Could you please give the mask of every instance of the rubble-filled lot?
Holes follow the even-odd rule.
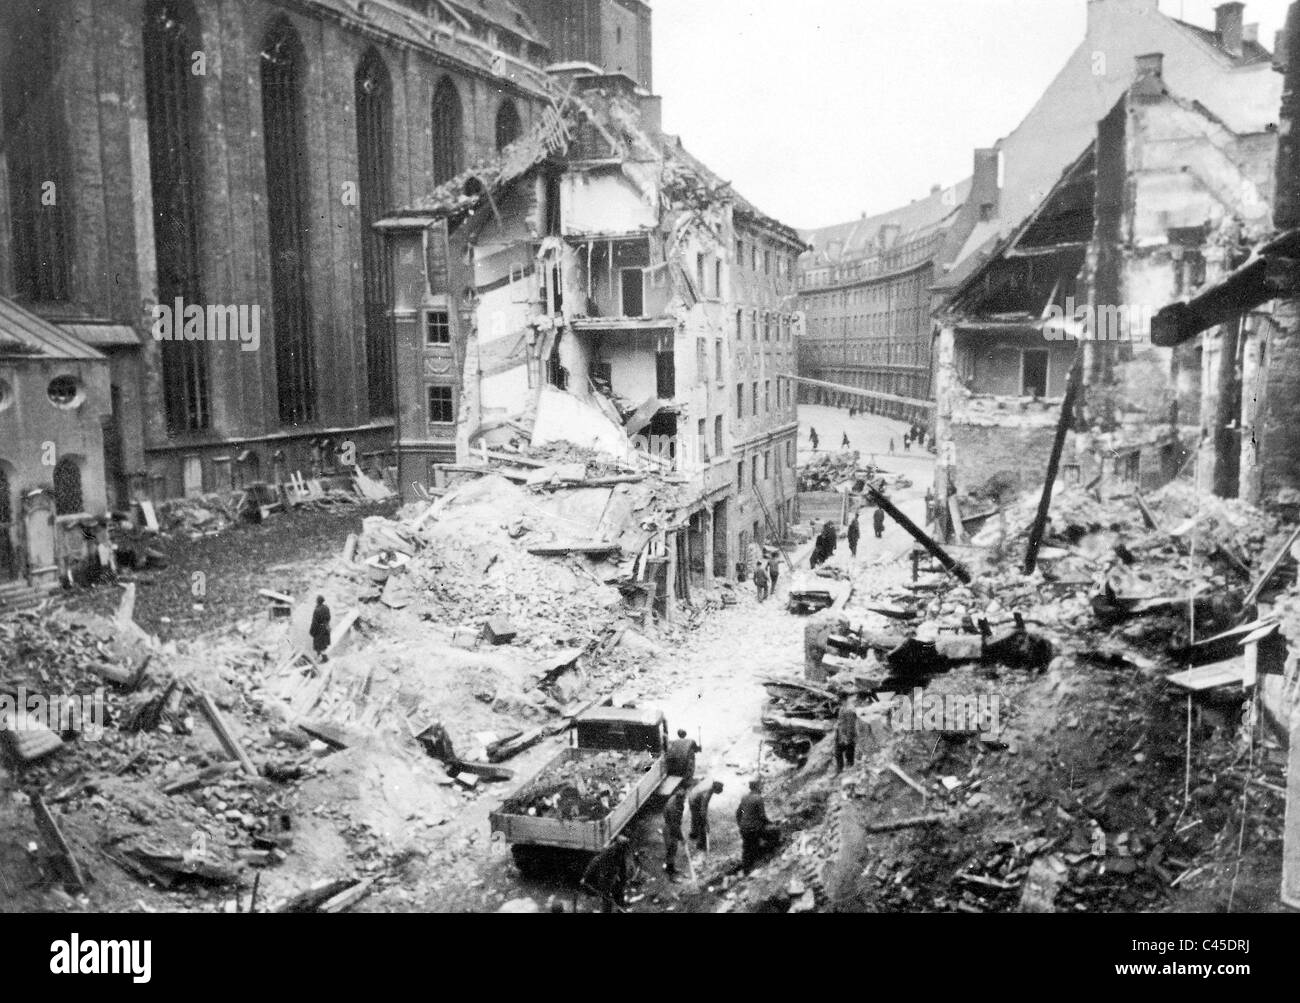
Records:
[[[1287,756],[1261,720],[1260,705],[1238,681],[1193,696],[1167,678],[1181,669],[1231,655],[1232,644],[1206,639],[1271,610],[1293,638],[1297,590],[1290,561],[1261,588],[1262,573],[1293,539],[1291,528],[1240,502],[1201,497],[1177,481],[1140,502],[1131,490],[1104,497],[1076,489],[1057,493],[1041,567],[1026,577],[1019,566],[1036,498],[1007,507],[960,553],[976,572],[970,587],[928,572],[915,581],[900,568],[873,567],[858,577],[846,617],[831,629],[854,644],[828,644],[826,692],[873,692],[878,701],[859,706],[858,766],[834,773],[831,708],[809,684],[770,686],[766,720],[775,738],[806,735],[795,765],[768,764],[781,783],[775,798],[788,835],[782,854],[742,883],[726,868],[711,873],[696,907],[790,911],[1254,911],[1278,906]],[[1016,667],[1005,645],[1017,635],[1016,613],[1027,637],[1049,642],[1052,655]],[[979,724],[941,717],[945,706],[980,710]],[[1243,605],[1253,591],[1263,596],[1259,610]]]

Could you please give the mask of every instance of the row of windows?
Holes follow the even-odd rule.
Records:
[[[928,313],[920,308],[913,307],[892,311],[832,318],[814,317],[808,319],[808,330],[811,337],[833,337],[837,335],[877,335],[889,333],[893,321],[893,331],[900,335],[928,333],[929,327]]]
[[[929,363],[929,345],[917,342],[900,342],[875,341],[867,343],[833,344],[820,345],[815,343],[808,344],[803,356],[819,364],[845,364],[924,365]]]
[[[789,408],[792,404],[792,382],[788,380],[782,381],[778,380],[775,405],[779,408]],[[771,415],[773,408],[772,380],[766,380],[761,382],[762,390],[762,412]],[[737,419],[744,419],[746,415],[746,384],[742,382],[736,385],[736,411]],[[751,384],[752,390],[750,397],[750,417],[757,417],[760,413],[760,381],[755,381]]]
[[[766,275],[772,275],[774,266],[778,277],[789,278],[794,274],[796,266],[796,256],[783,253],[774,253],[770,248],[760,248],[758,241],[750,242],[738,237],[735,246],[735,261],[738,267],[747,268],[756,273],[760,272]]]
[[[759,341],[760,329],[763,341],[791,341],[794,325],[792,315],[756,311],[736,310],[734,334],[737,340],[744,339],[747,322],[751,340]]]
[[[851,290],[807,295],[803,299],[807,311],[814,314],[831,312],[836,308],[846,309],[852,305],[876,303],[896,303],[902,300],[921,302],[929,283],[918,277],[910,279],[887,283],[879,283]]]
[[[754,454],[751,458],[748,465],[751,486],[757,488],[760,482],[760,458],[758,454]],[[772,458],[773,450],[766,450],[761,455],[761,480],[766,481],[772,478]],[[784,449],[785,466],[788,470],[795,466],[795,444],[793,440],[786,442]],[[745,483],[746,467],[746,459],[737,460],[737,487],[743,487]],[[776,452],[778,463],[781,457],[781,448],[777,447]]]

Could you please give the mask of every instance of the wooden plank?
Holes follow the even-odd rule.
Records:
[[[1300,527],[1298,525],[1271,561],[1264,572],[1244,599],[1244,606],[1248,608],[1255,603],[1259,596],[1280,567],[1283,561],[1288,555],[1292,546],[1300,537]]]
[[[34,793],[31,797],[37,829],[51,846],[63,859],[75,887],[80,891],[86,888],[85,877],[79,864],[57,822],[39,793]]]
[[[1170,683],[1192,692],[1202,692],[1216,689],[1220,686],[1245,686],[1245,656],[1239,656],[1231,659],[1173,673],[1165,677]]]
[[[162,786],[161,792],[169,796],[190,791],[210,784],[231,772],[241,768],[241,764],[235,760],[221,763],[196,771],[184,775]]]
[[[513,779],[514,771],[493,765],[462,760],[458,759],[448,764],[449,768],[459,773],[473,774],[485,780],[493,782],[507,782]]]
[[[539,727],[530,730],[508,740],[488,746],[487,751],[488,758],[491,763],[497,763],[502,762],[532,747],[546,737],[547,729]]]
[[[1240,687],[1244,685],[1246,678],[1246,662],[1245,657],[1239,656],[1231,659],[1178,672],[1166,676],[1167,681],[1186,690],[1193,692],[1201,692],[1220,687],[1234,685]]]
[[[266,588],[258,589],[258,596],[272,600],[274,602],[287,605],[291,605],[295,602],[292,597]]]
[[[158,533],[160,529],[155,509],[151,500],[142,500],[139,503],[144,519],[146,527],[151,532]]]
[[[325,654],[333,654],[336,648],[345,640],[347,635],[359,618],[361,612],[355,608],[348,611],[332,630],[329,647]]]
[[[949,496],[948,505],[953,533],[957,543],[963,544],[967,543],[969,538],[966,532],[963,518],[956,494]]]
[[[246,773],[255,777],[259,775],[258,770],[236,738],[210,696],[200,690],[196,695],[200,709],[208,721],[222,746],[231,758],[237,760]]]
[[[618,551],[621,547],[616,543],[589,542],[568,544],[559,543],[540,545],[528,548],[528,553],[537,556],[564,556],[570,554],[606,554]]]
[[[924,798],[928,797],[928,792],[925,787],[912,778],[906,773],[895,763],[890,763],[887,768],[920,794]]]
[[[367,878],[324,902],[317,908],[317,912],[331,914],[341,913],[355,904],[368,894],[374,883],[374,878]]]
[[[946,816],[933,814],[905,818],[869,824],[865,830],[870,833],[880,833],[894,831],[908,828],[938,824],[946,822]]]

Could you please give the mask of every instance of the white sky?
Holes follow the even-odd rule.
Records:
[[[797,228],[823,226],[894,208],[968,176],[974,148],[989,146],[1015,128],[1084,36],[1087,0],[717,0],[650,0],[654,14],[654,89],[664,97],[664,127],[764,211]],[[1276,32],[1283,27],[1290,0],[1246,0],[1245,23],[1260,23],[1260,41],[1271,50]],[[1215,0],[1159,0],[1163,13],[1212,28]]]

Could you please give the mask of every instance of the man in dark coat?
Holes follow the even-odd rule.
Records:
[[[331,625],[331,612],[323,596],[318,595],[312,617],[310,631],[314,650],[320,661],[324,662],[328,660],[326,653],[330,643]]]
[[[599,896],[602,903],[602,912],[611,913],[621,910],[625,904],[625,892],[629,877],[629,839],[621,834],[609,846],[590,861],[581,879],[581,886]]]
[[[769,595],[775,595],[779,576],[779,561],[777,557],[772,557],[768,562],[767,566],[769,581]]]
[[[883,536],[885,525],[885,516],[882,509],[877,508],[873,515],[873,527],[877,540]]]
[[[824,525],[819,537],[820,542],[823,554],[823,562],[829,559],[835,553],[837,546],[837,530],[835,524],[828,520]]]
[[[683,840],[682,828],[685,812],[687,785],[683,782],[669,798],[664,810],[665,869],[670,878],[675,880],[678,875],[676,861],[678,847]]]
[[[763,853],[774,846],[778,835],[767,817],[761,792],[762,788],[761,781],[755,780],[749,784],[749,790],[742,798],[736,813],[736,818],[742,841],[742,854],[741,867],[748,874],[756,864]]]
[[[836,774],[841,773],[846,762],[851,768],[855,764],[856,743],[858,724],[858,719],[852,696],[846,696],[843,701],[837,719],[835,734],[835,746]]]
[[[848,544],[853,557],[856,558],[857,554],[857,549],[860,538],[860,532],[859,515],[855,512],[854,516],[848,528],[847,533]]]
[[[701,745],[689,738],[685,729],[678,729],[677,738],[668,743],[666,753],[666,771],[669,776],[682,778],[684,786],[689,786],[695,775],[695,754],[701,751]]]
[[[755,564],[753,579],[756,586],[758,602],[762,603],[767,598],[768,594],[769,581],[767,569],[767,564],[761,560]]]
[[[702,850],[707,850],[709,826],[708,813],[710,801],[713,795],[722,793],[724,788],[721,782],[706,779],[692,790],[688,799],[691,815],[690,838]]]
[[[813,452],[818,451],[819,437],[814,427],[810,431],[809,436]]]

